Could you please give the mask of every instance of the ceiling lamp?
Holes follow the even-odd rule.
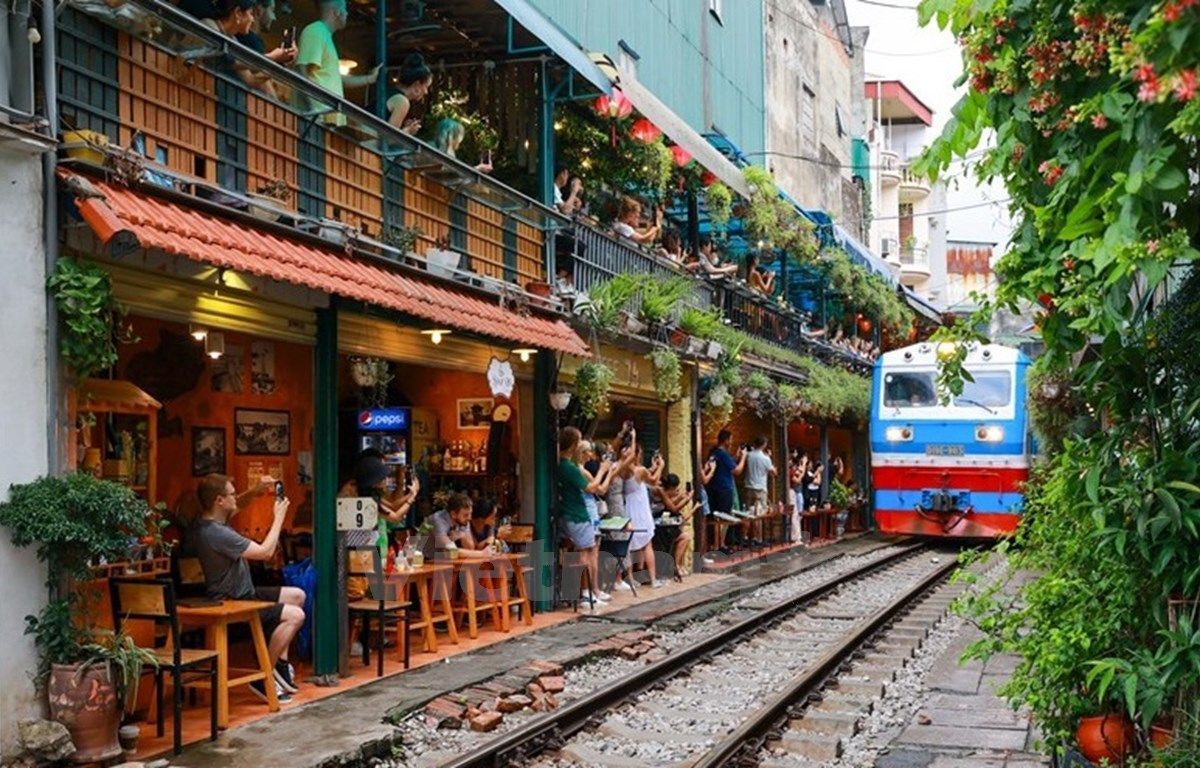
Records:
[[[512,353],[517,355],[522,363],[528,363],[533,355],[537,353],[538,349],[528,348],[512,349]]]
[[[225,355],[225,343],[223,333],[217,332],[208,332],[205,338],[205,352],[209,358],[214,360],[219,359]]]
[[[194,324],[189,324],[189,334],[195,341],[200,342],[204,341],[207,337],[209,333],[208,329],[202,325]]]
[[[427,330],[422,330],[421,334],[429,336],[431,341],[434,345],[440,344],[444,337],[450,335],[452,331],[445,329],[429,329]]]

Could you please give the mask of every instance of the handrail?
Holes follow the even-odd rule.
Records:
[[[684,270],[676,264],[645,249],[631,245],[582,221],[576,221],[575,242],[571,257],[574,261],[573,280],[575,289],[585,293],[593,286],[624,272],[648,273],[664,277],[684,277],[691,280],[695,288],[693,305],[703,310],[713,306],[714,289],[711,283]],[[607,258],[597,259],[594,251],[602,252]]]
[[[201,23],[190,15],[161,0],[124,0],[123,6],[134,6],[164,22],[177,31],[207,45],[203,47],[171,48],[189,66],[211,56],[227,56],[269,76],[274,81],[286,85],[303,98],[327,108],[313,110],[293,109],[300,117],[319,118],[326,114],[343,114],[374,134],[381,142],[380,155],[388,159],[409,159],[411,166],[424,159],[453,172],[461,181],[463,194],[484,206],[513,216],[538,229],[557,229],[567,226],[569,220],[556,211],[462,162],[445,154],[417,138],[403,132],[359,106],[327,91],[296,72],[275,62]],[[90,8],[75,9],[116,28],[123,28],[109,17],[93,13]],[[149,42],[154,42],[154,37],[125,30]],[[521,211],[535,214],[530,217],[520,216]],[[480,194],[480,188],[493,195]]]

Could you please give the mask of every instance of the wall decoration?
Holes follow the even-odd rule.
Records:
[[[511,397],[515,384],[515,378],[512,366],[509,361],[493,357],[488,361],[487,376],[490,389],[493,395],[507,398]]]
[[[284,480],[286,485],[286,479],[284,473],[284,464],[280,461],[273,461],[253,460],[246,463],[246,488],[251,489],[257,487],[262,480],[267,477],[277,480]]]
[[[310,451],[302,451],[298,453],[298,479],[301,485],[311,485],[313,481],[313,453]]]
[[[458,426],[459,430],[478,429],[489,429],[491,420],[491,414],[495,400],[491,398],[468,398],[457,400]]]
[[[192,439],[192,475],[198,477],[216,473],[223,474],[226,470],[226,432],[224,428],[216,427],[193,427],[191,431]]]
[[[210,380],[212,391],[226,393],[241,393],[244,389],[244,348],[239,345],[227,344],[225,348],[225,354],[219,358],[210,362]]]
[[[253,341],[251,345],[251,357],[252,361],[251,376],[251,383],[252,391],[256,394],[270,394],[274,392],[276,387],[275,370],[275,346],[273,342],[263,341]]]
[[[290,455],[290,413],[286,411],[236,408],[234,424],[235,436],[235,453],[245,455]]]

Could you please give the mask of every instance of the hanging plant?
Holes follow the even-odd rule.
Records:
[[[386,406],[388,385],[394,378],[387,360],[375,357],[365,357],[355,356],[350,359],[351,373],[352,379],[363,391],[361,399],[366,408],[381,408]]]
[[[608,396],[614,376],[613,371],[604,363],[598,360],[583,362],[576,371],[574,384],[575,388],[575,398],[579,405],[582,416],[587,419],[595,418],[598,414],[607,412],[609,405]]]
[[[110,275],[100,267],[90,263],[61,257],[47,283],[55,301],[61,329],[59,353],[77,378],[84,379],[114,366],[118,359],[117,344],[137,341],[129,327],[120,327],[125,313],[115,300]]]
[[[726,185],[720,182],[714,182],[704,190],[705,204],[709,218],[714,228],[724,231],[732,215],[732,204],[733,200],[731,191]]]
[[[705,424],[722,426],[728,423],[733,413],[733,397],[727,385],[715,377],[708,379],[708,384],[701,401],[701,407]]]
[[[677,402],[682,396],[681,380],[682,376],[681,365],[678,355],[673,350],[660,348],[653,351],[647,356],[652,365],[655,391],[660,401],[667,403]]]
[[[716,339],[723,326],[719,310],[703,310],[693,307],[686,307],[682,312],[679,319],[679,327],[689,335],[698,339],[709,340]]]

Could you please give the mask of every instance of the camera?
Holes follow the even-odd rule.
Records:
[[[287,49],[294,47],[295,37],[295,27],[291,27],[283,31],[281,47]]]
[[[275,496],[276,500],[283,500],[285,497],[285,493],[284,482],[276,480],[275,485]]]

